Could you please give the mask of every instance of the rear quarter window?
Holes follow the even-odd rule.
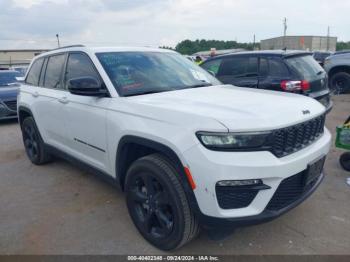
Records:
[[[319,74],[324,72],[324,70],[311,55],[308,55],[304,56],[299,56],[288,58],[285,59],[286,63],[295,71],[302,76],[304,80],[312,80],[317,79]]]
[[[269,72],[270,76],[275,77],[287,77],[289,76],[289,72],[287,67],[283,62],[283,61],[276,59],[269,59]]]

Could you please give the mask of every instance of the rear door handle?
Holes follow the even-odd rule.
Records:
[[[36,90],[33,94],[32,92],[32,96],[34,97],[38,97],[39,95],[39,94]]]
[[[68,97],[61,97],[63,98],[59,98],[58,101],[63,104],[67,104],[69,102],[67,98]]]

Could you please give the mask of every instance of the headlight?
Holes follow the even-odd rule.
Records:
[[[265,145],[267,145],[269,137],[271,133],[269,132],[262,132],[240,133],[218,133],[202,132],[198,132],[197,136],[201,142],[204,146],[210,149],[217,150],[234,150],[257,149],[263,149]]]

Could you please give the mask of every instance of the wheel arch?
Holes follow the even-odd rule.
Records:
[[[124,191],[124,187],[125,177],[128,169],[134,161],[146,155],[154,153],[159,153],[166,157],[177,171],[181,184],[182,184],[189,201],[190,205],[198,210],[199,209],[194,193],[188,180],[185,171],[184,166],[182,162],[176,152],[168,146],[158,142],[138,136],[126,135],[120,139],[118,146],[116,157],[116,177],[121,187]]]
[[[334,74],[335,74],[339,72],[345,72],[350,74],[350,65],[338,65],[340,66],[335,66],[330,69],[328,74],[330,79]]]
[[[22,127],[22,124],[25,118],[28,117],[32,117],[34,118],[32,111],[28,108],[24,106],[19,106],[18,109],[18,118],[20,126]]]

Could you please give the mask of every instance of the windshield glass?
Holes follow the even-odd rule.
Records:
[[[20,77],[20,73],[16,72],[0,72],[0,86],[7,86],[12,85],[18,82],[16,78],[16,77]]]
[[[317,78],[320,74],[324,73],[324,70],[311,55],[306,55],[308,56],[299,56],[288,58],[286,60],[290,67],[300,74],[304,79],[305,80],[312,80]]]
[[[108,53],[98,53],[96,54],[103,67],[117,91],[122,96],[127,96],[168,91],[221,84],[218,80],[195,64],[184,57],[176,53],[166,52],[110,52]]]

